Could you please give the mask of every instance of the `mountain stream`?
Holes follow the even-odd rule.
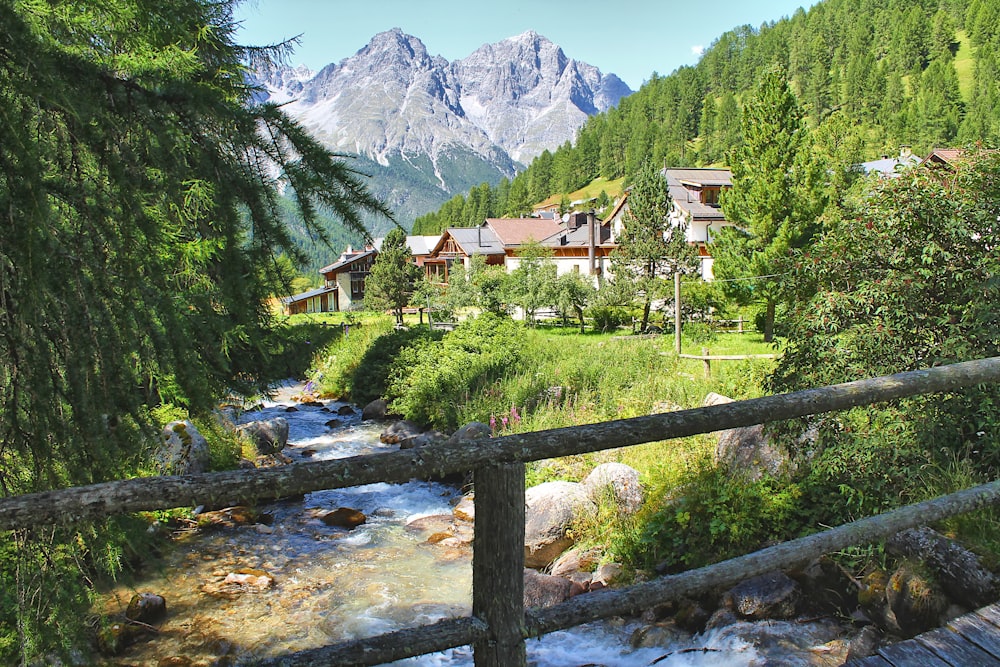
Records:
[[[450,514],[461,493],[451,485],[414,481],[405,484],[380,484],[307,494],[304,499],[275,502],[259,509],[271,519],[269,524],[252,524],[191,533],[174,541],[155,567],[149,567],[135,580],[119,586],[105,598],[104,614],[122,613],[135,592],[151,592],[165,597],[168,614],[157,633],[136,643],[106,664],[141,667],[246,665],[288,653],[471,613],[471,549],[428,543],[428,532],[413,522],[421,518]],[[529,664],[538,667],[597,665],[612,667],[767,664],[754,646],[731,634],[710,632],[679,643],[633,649],[628,640],[638,625],[611,621],[554,633],[528,641]],[[330,401],[323,407],[296,406],[286,401],[265,403],[262,409],[242,415],[241,422],[285,416],[290,426],[289,444],[284,451],[293,461],[333,459],[396,449],[378,440],[385,423],[361,423],[357,411],[332,427],[327,425],[342,403]],[[471,647],[399,661],[398,665],[443,666],[473,665]],[[327,526],[319,517],[339,507],[355,508],[366,514],[367,522],[351,530]]]

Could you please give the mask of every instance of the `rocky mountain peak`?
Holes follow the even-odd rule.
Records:
[[[272,100],[286,103],[285,110],[335,151],[358,154],[388,168],[402,160],[408,170],[421,172],[445,198],[480,182],[514,175],[516,162],[526,163],[546,149],[554,149],[573,136],[589,115],[608,109],[632,91],[614,75],[603,75],[596,67],[568,58],[559,46],[533,31],[483,46],[464,59],[449,62],[439,55],[431,56],[421,40],[397,28],[377,34],[355,54],[314,74],[302,69],[273,71],[259,81]]]

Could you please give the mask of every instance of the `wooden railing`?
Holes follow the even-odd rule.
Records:
[[[1000,502],[1000,482],[995,482],[858,521],[717,564],[621,589],[595,591],[548,609],[527,611],[523,608],[524,462],[658,441],[820,413],[923,394],[948,391],[1000,381],[1000,361],[997,357],[768,397],[615,421],[329,461],[303,463],[280,468],[126,480],[0,499],[0,530],[94,519],[115,514],[204,504],[221,505],[256,502],[319,490],[440,476],[474,470],[476,517],[473,551],[473,603],[471,616],[282,656],[262,664],[290,667],[339,664],[373,665],[471,644],[477,667],[514,667],[526,664],[524,639],[611,616],[636,614],[652,606],[788,566],[849,546],[880,540],[902,530]]]

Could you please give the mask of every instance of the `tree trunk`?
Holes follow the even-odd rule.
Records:
[[[579,320],[580,326],[580,332],[581,334],[585,333],[585,322],[584,311],[581,307],[576,307],[576,313]]]
[[[651,308],[651,302],[648,298],[644,303],[643,314],[641,324],[639,331],[640,334],[646,331],[648,324],[649,316]]]
[[[768,297],[766,308],[764,327],[764,342],[772,342],[774,334],[775,308],[775,301]]]

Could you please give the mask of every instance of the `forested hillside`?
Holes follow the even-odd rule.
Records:
[[[839,159],[865,160],[896,153],[901,145],[910,145],[919,156],[934,147],[980,142],[994,148],[1000,141],[1000,70],[997,52],[1000,47],[1000,4],[994,0],[824,0],[808,10],[760,27],[741,26],[718,37],[696,66],[682,67],[666,77],[653,74],[641,90],[620,102],[618,107],[590,118],[572,145],[567,142],[554,153],[544,152],[522,174],[493,188],[483,185],[448,202],[439,211],[416,219],[414,234],[431,234],[450,226],[475,225],[487,216],[516,216],[529,212],[532,204],[554,193],[570,192],[598,177],[631,179],[644,159],[668,166],[700,166],[726,162],[726,154],[739,143],[740,101],[763,71],[777,66],[785,72],[811,127],[832,136]]]

